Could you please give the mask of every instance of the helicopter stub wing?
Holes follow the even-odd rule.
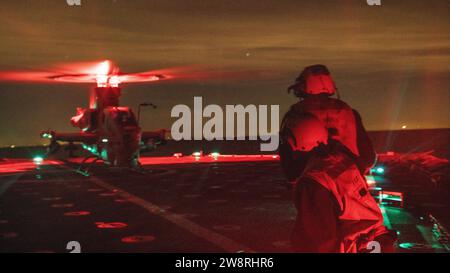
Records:
[[[96,142],[98,137],[97,134],[87,133],[82,132],[78,133],[57,133],[53,131],[45,131],[41,133],[41,137],[49,139],[53,142],[64,142],[75,143],[73,142],[92,144]]]

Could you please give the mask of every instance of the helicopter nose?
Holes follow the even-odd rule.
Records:
[[[140,127],[128,127],[123,129],[122,134],[122,144],[120,149],[117,155],[117,165],[126,166],[134,166],[137,162],[138,155],[139,151],[140,133]]]
[[[138,127],[136,128],[128,128],[124,130],[123,139],[124,145],[129,149],[131,148],[138,149],[139,146],[140,136],[141,133],[139,128]]]

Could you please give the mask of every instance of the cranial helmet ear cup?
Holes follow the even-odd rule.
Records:
[[[305,71],[303,71],[296,79],[294,84],[288,87],[288,93],[293,92],[295,96],[300,97],[302,97],[305,93],[306,88]]]

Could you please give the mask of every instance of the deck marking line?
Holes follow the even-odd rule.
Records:
[[[226,251],[234,253],[242,251],[249,253],[254,253],[255,251],[229,238],[201,226],[187,219],[181,215],[169,212],[158,206],[150,202],[136,196],[120,188],[103,181],[96,177],[90,175],[89,180],[101,187],[110,190],[114,190],[123,198],[145,209],[151,213],[158,216],[195,235],[225,250]]]
[[[10,177],[6,182],[0,183],[0,196],[4,194],[10,186],[11,186],[24,174],[18,174]]]

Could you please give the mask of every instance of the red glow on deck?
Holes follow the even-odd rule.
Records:
[[[67,212],[63,214],[66,216],[75,216],[73,217],[81,216],[85,216],[90,215],[90,212],[88,211],[74,211],[72,212]]]
[[[108,222],[110,223],[102,222],[97,222],[95,223],[97,227],[97,228],[104,229],[119,229],[124,228],[128,226],[126,223],[118,222]]]
[[[209,155],[199,156],[181,156],[180,152],[173,155],[175,156],[157,157],[141,157],[139,161],[143,165],[162,165],[185,164],[212,163],[223,163],[230,162],[228,163],[236,162],[234,163],[243,162],[262,162],[279,161],[279,156],[274,154],[275,155],[223,155],[213,156]],[[78,164],[82,162],[83,158],[72,158],[67,161]],[[101,162],[98,163],[101,164]]]
[[[121,239],[121,242],[130,244],[141,243],[150,242],[155,240],[157,238],[151,235],[138,235],[136,236],[131,236],[125,237]]]
[[[38,164],[36,164],[33,160],[29,159],[6,159],[8,160],[0,161],[0,174],[16,173],[25,172],[36,170],[37,166],[39,165],[40,167],[48,165],[57,165],[64,164],[60,161],[54,160],[44,160]]]
[[[279,155],[229,155],[207,156],[182,156],[178,153],[173,156],[169,157],[141,157],[140,161],[142,165],[158,165],[173,164],[212,163],[237,162],[250,162],[273,161],[279,161]]]

